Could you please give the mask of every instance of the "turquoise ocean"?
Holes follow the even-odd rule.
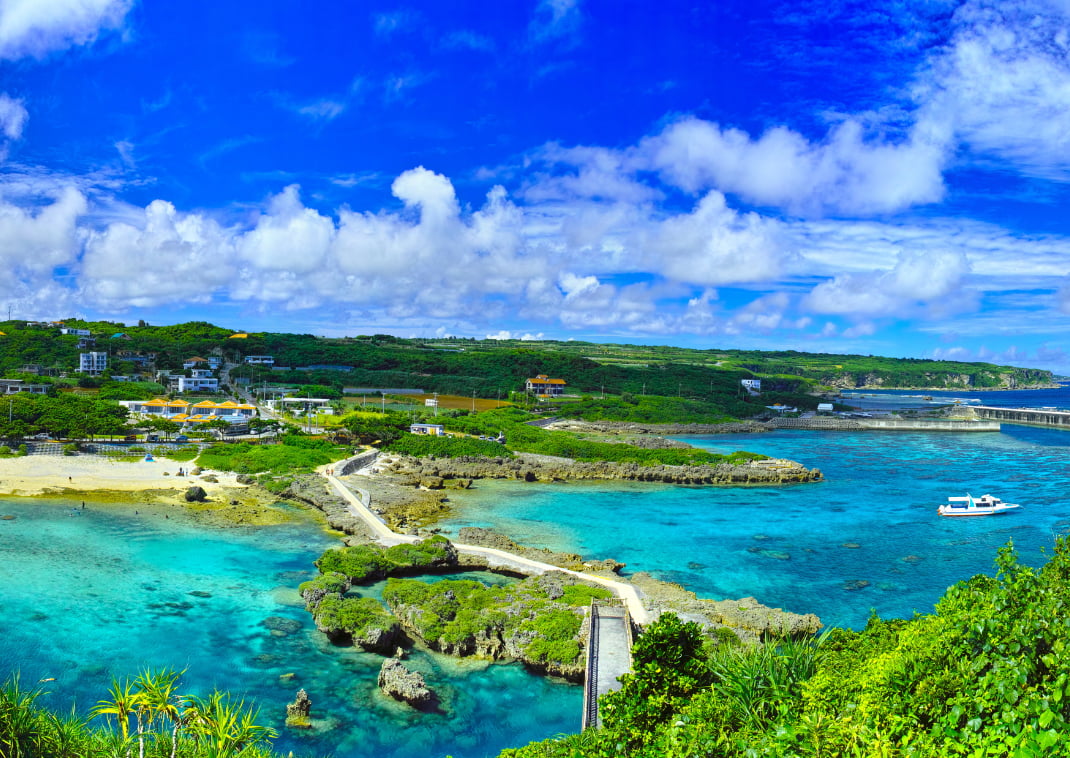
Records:
[[[332,540],[310,521],[264,528],[212,529],[173,518],[165,521],[121,509],[79,509],[63,501],[0,500],[0,534],[0,678],[19,670],[25,684],[46,681],[50,705],[88,710],[115,676],[135,675],[142,666],[185,668],[188,688],[201,693],[217,685],[260,705],[266,721],[280,727],[285,705],[302,686],[313,700],[313,712],[331,727],[311,736],[284,732],[275,746],[302,756],[411,758],[450,755],[467,758],[495,755],[502,748],[578,728],[581,688],[529,675],[520,665],[465,664],[438,655],[415,653],[411,660],[443,694],[443,713],[418,715],[380,696],[374,684],[380,658],[332,646],[313,628],[294,588],[312,575],[312,562]],[[860,627],[873,610],[885,617],[927,612],[949,585],[979,572],[990,573],[997,548],[1012,540],[1024,561],[1038,565],[1058,534],[1070,532],[1070,432],[1005,425],[1001,433],[880,433],[788,432],[686,438],[690,443],[718,451],[742,449],[798,460],[825,473],[823,483],[780,487],[708,488],[630,484],[555,485],[487,482],[455,499],[455,514],[443,527],[451,533],[466,525],[491,526],[522,542],[626,562],[625,572],[647,571],[715,599],[751,596],[768,605],[818,614],[826,624]],[[1020,511],[979,520],[938,518],[936,505],[964,492],[993,494],[1023,506]],[[1070,390],[1024,393],[1033,405],[1070,405]],[[985,393],[986,401],[997,405],[1000,393]]]

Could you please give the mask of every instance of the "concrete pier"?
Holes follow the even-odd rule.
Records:
[[[817,416],[809,418],[778,418],[767,422],[769,426],[778,429],[827,430],[838,431],[865,431],[869,430],[888,431],[916,431],[935,432],[940,431],[963,432],[1000,432],[1000,421],[980,418],[964,419],[881,418],[877,419],[825,417]]]
[[[1027,409],[986,406],[971,406],[971,410],[981,419],[1000,421],[1008,423],[1037,426],[1070,429],[1070,412],[1031,408]]]

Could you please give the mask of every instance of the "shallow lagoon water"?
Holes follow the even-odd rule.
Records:
[[[628,572],[647,571],[714,599],[753,596],[765,604],[801,613],[816,612],[826,624],[862,627],[872,609],[886,617],[929,612],[948,586],[979,572],[991,573],[997,549],[1012,539],[1025,563],[1040,564],[1055,535],[1070,531],[1070,506],[1065,487],[1070,471],[1070,432],[1006,425],[1002,433],[817,432],[781,431],[766,434],[688,437],[690,443],[719,452],[743,449],[796,460],[824,471],[826,482],[776,487],[723,488],[633,484],[570,485],[482,483],[446,525],[450,532],[467,525],[491,526],[524,543],[624,561]],[[939,517],[935,510],[949,495],[992,493],[1024,507],[1020,511],[987,518],[953,519]]]
[[[74,698],[83,712],[102,696],[112,675],[134,675],[143,665],[187,668],[184,680],[191,691],[226,688],[259,704],[267,721],[280,727],[285,705],[304,686],[313,700],[314,716],[332,718],[336,728],[316,738],[284,733],[275,746],[302,756],[413,758],[451,754],[459,758],[495,755],[503,747],[578,729],[581,689],[532,676],[519,666],[471,664],[417,652],[411,662],[443,691],[448,714],[423,716],[381,697],[374,685],[381,657],[331,647],[312,625],[294,588],[312,575],[312,562],[332,540],[311,523],[261,528],[216,530],[114,510],[73,510],[65,502],[0,501],[0,513],[17,517],[0,523],[0,610],[6,623],[0,639],[0,677],[20,669],[25,683],[53,677],[51,704],[65,709]],[[640,484],[553,485],[486,482],[455,500],[456,516],[447,525],[451,531],[470,524],[495,527],[522,542],[626,561],[629,571],[649,571],[713,598],[754,596],[765,603],[799,612],[816,612],[829,624],[861,626],[873,608],[884,617],[929,611],[948,585],[979,572],[991,572],[996,549],[1012,538],[1025,561],[1038,564],[1056,535],[1070,530],[1070,507],[1064,486],[1070,473],[1070,432],[1005,425],[1003,433],[960,434],[792,432],[688,438],[691,443],[719,451],[745,449],[794,459],[826,472],[822,484],[745,488],[703,488]],[[991,493],[1024,506],[1020,512],[980,519],[941,519],[934,510],[948,495]],[[294,620],[299,628],[285,637],[272,635],[262,621],[274,615]]]
[[[298,687],[305,687],[313,702],[313,717],[329,718],[335,727],[317,737],[284,731],[275,747],[301,755],[330,755],[336,758],[413,758],[451,754],[457,758],[496,755],[502,748],[578,729],[582,689],[531,675],[518,665],[467,663],[432,654],[414,653],[409,660],[441,694],[446,713],[421,715],[380,695],[375,684],[382,657],[331,646],[315,629],[296,592],[297,584],[313,576],[312,561],[333,541],[313,523],[251,529],[210,530],[174,519],[162,521],[114,509],[72,509],[66,502],[0,501],[0,515],[15,515],[15,520],[0,520],[0,607],[5,628],[0,637],[0,679],[18,669],[25,684],[48,678],[49,704],[65,710],[74,700],[83,712],[104,696],[112,675],[133,676],[144,666],[186,668],[183,680],[189,691],[204,693],[214,687],[229,690],[261,706],[264,720],[278,729]],[[280,637],[263,624],[271,616],[296,621],[296,630]]]

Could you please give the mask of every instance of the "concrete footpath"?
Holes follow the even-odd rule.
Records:
[[[550,572],[561,572],[607,588],[625,603],[633,620],[641,626],[650,623],[650,615],[642,603],[638,590],[629,584],[582,572],[565,569],[492,548],[454,543],[457,550],[462,553],[486,557],[491,567],[503,568],[522,574],[535,575]],[[393,531],[370,509],[370,494],[360,489],[360,497],[336,477],[321,469],[322,474],[341,497],[346,500],[349,513],[365,522],[379,542],[388,546],[404,543],[414,543],[420,541],[421,537],[400,534]]]

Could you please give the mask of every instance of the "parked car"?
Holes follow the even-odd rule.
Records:
[[[174,438],[175,442],[188,442],[189,438],[185,435],[178,435]]]
[[[124,436],[123,440],[127,442],[132,442],[137,441],[137,436],[133,434],[129,435]]]

